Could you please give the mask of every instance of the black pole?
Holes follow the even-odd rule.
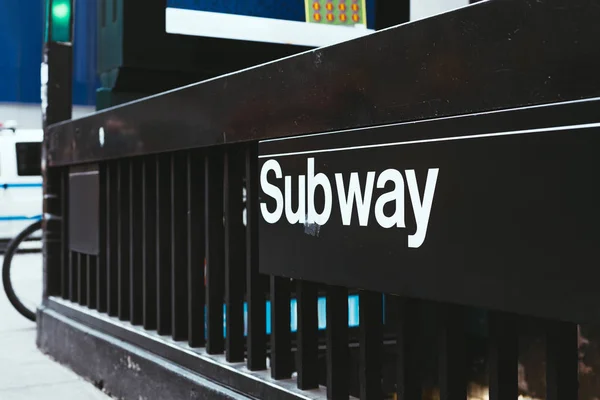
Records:
[[[73,34],[74,0],[46,0],[46,11],[45,15],[46,27],[43,48],[43,59],[41,67],[41,80],[42,124],[44,131],[44,142],[42,148],[43,208],[43,234],[44,302],[50,295],[56,295],[60,293],[60,273],[62,260],[61,235],[61,195],[62,171],[54,169],[50,170],[46,169],[47,139],[47,130],[49,126],[63,121],[70,120],[72,116],[72,40]],[[67,24],[67,35],[58,41],[53,36],[53,23],[62,23]],[[63,20],[54,20],[61,17]]]

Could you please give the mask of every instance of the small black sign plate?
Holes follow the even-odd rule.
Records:
[[[600,322],[600,287],[595,273],[600,263],[600,195],[598,175],[600,171],[600,127],[597,101],[581,102],[403,124],[261,142],[259,146],[260,224],[260,272],[326,283],[568,320]]]

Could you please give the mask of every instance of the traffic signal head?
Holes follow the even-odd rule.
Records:
[[[72,8],[72,0],[46,0],[46,18],[45,41],[64,42],[71,42],[71,30]]]

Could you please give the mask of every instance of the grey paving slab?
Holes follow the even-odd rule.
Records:
[[[0,400],[30,400],[43,399],[47,400],[62,399],[91,400],[105,400],[111,398],[90,383],[82,379],[69,369],[55,362],[40,352],[35,345],[36,332],[34,323],[27,320],[14,310],[5,295],[4,291],[0,287]],[[42,279],[42,258],[39,253],[19,256],[15,258],[12,274],[15,290],[22,298],[37,305],[41,301]],[[4,259],[0,255],[0,265]]]

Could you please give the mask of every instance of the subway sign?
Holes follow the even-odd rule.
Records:
[[[259,145],[259,257],[261,273],[434,300],[578,321],[600,322],[600,291],[595,280],[591,279],[600,261],[600,156],[600,124],[597,101],[591,100],[495,112],[262,141]]]

